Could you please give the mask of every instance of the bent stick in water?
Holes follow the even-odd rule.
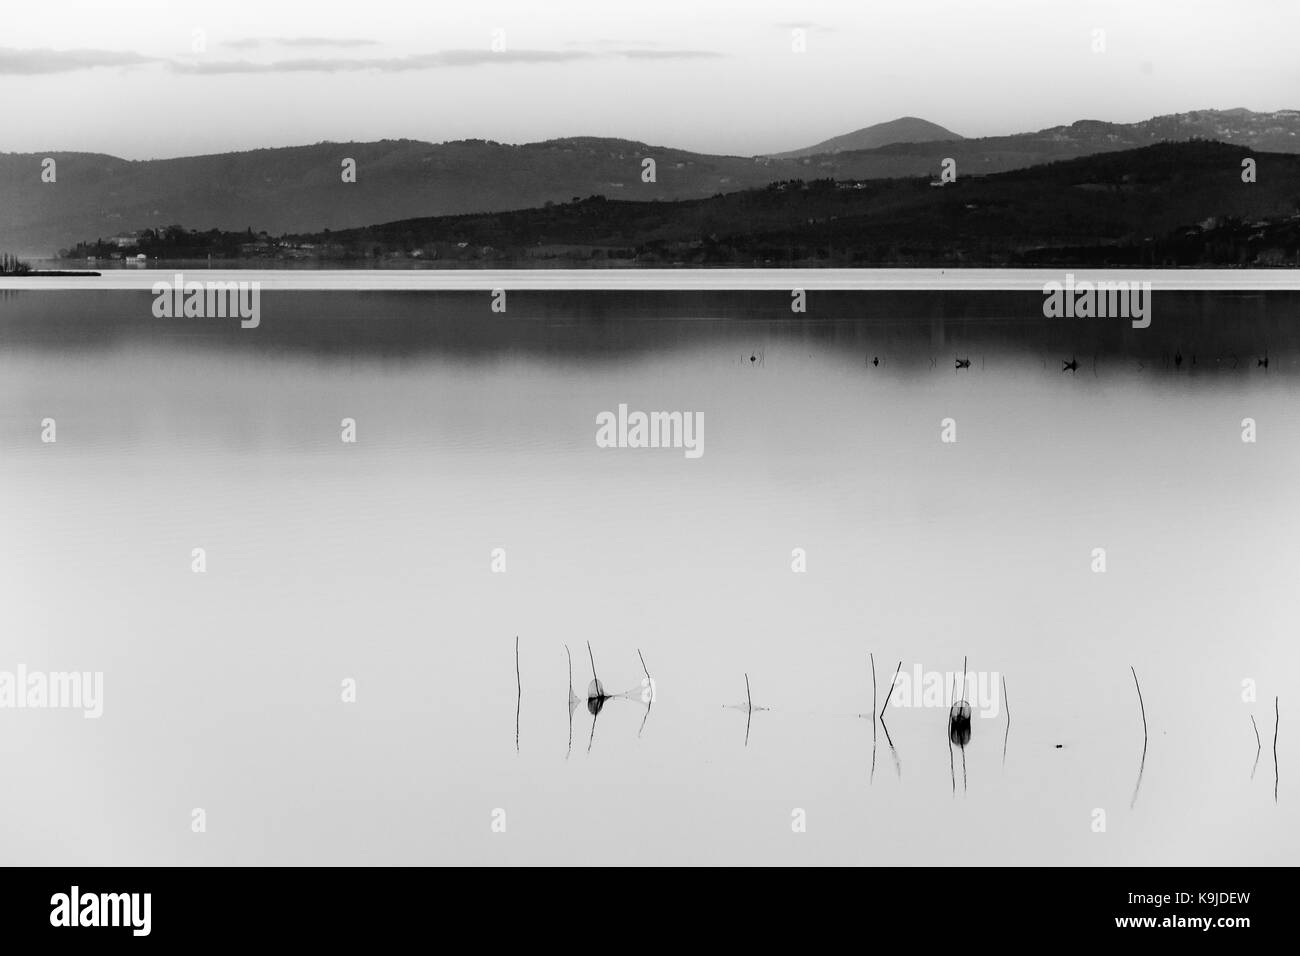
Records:
[[[515,648],[517,683],[517,703],[516,726],[516,750],[519,751],[521,701],[522,693],[519,660],[519,638],[517,634]]]
[[[891,697],[898,674],[901,670],[901,660],[900,660],[896,669],[896,672],[890,686],[888,693],[884,703],[881,708],[880,714],[883,720],[883,715]]]

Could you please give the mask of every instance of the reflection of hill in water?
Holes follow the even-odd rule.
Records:
[[[630,355],[664,355],[707,348],[735,348],[735,363],[719,373],[774,374],[784,353],[828,351],[874,375],[903,376],[953,370],[953,354],[973,358],[972,367],[957,374],[989,374],[988,359],[1014,357],[1060,375],[1062,361],[1078,360],[1078,375],[1124,371],[1236,374],[1265,374],[1255,361],[1268,355],[1268,374],[1289,374],[1296,366],[1290,355],[1300,348],[1300,292],[1154,292],[1150,328],[1136,330],[1124,318],[1044,319],[1041,292],[971,291],[809,292],[807,315],[792,317],[786,292],[509,292],[509,315],[491,315],[485,292],[262,292],[262,325],[253,332],[224,319],[154,319],[148,292],[96,291],[16,291],[0,297],[0,326],[8,345],[54,351],[113,349],[125,346],[289,356],[318,359],[445,357],[464,361],[493,360],[508,352],[551,363],[623,361]],[[764,362],[748,362],[761,351]]]

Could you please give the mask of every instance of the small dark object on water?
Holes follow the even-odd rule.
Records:
[[[1175,367],[1180,369],[1183,359],[1183,357],[1180,350],[1175,354],[1174,359]]]
[[[970,358],[963,359],[957,358],[955,366],[956,369],[970,368],[971,362]]]
[[[588,686],[587,701],[589,711],[594,715],[598,713],[610,696],[605,691],[605,687],[596,674],[594,666],[594,657],[589,640],[588,643],[589,657],[591,661],[593,677]]]
[[[952,744],[963,747],[971,741],[971,706],[968,701],[962,700],[954,703],[950,709],[949,732],[949,737]]]
[[[949,714],[948,731],[950,763],[950,771],[954,796],[956,788],[955,767],[952,747],[956,746],[962,751],[963,791],[967,788],[965,749],[971,738],[971,723],[972,709],[969,701],[964,698],[958,699],[958,691],[966,688],[967,658],[963,657],[961,684],[954,686]]]
[[[1056,744],[1054,749],[1063,749],[1063,745],[1061,744]]]
[[[874,366],[878,366],[879,364],[879,360],[878,355],[877,357],[873,357],[872,364]]]
[[[1066,371],[1077,372],[1078,366],[1077,358],[1073,358],[1068,362],[1063,361],[1063,367],[1062,372]]]

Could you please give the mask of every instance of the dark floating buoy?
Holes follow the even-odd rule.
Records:
[[[972,712],[970,703],[965,700],[954,702],[950,710],[949,721],[949,737],[952,744],[963,747],[971,741],[971,720]]]
[[[592,680],[589,684],[587,692],[587,707],[590,713],[595,715],[600,712],[608,698],[604,691],[603,685],[597,680]]]
[[[955,359],[955,369],[969,369],[971,365],[971,361],[969,357],[965,359],[959,358]]]
[[[590,642],[587,643],[593,676],[588,686],[586,703],[588,711],[594,717],[589,737],[588,752],[589,754],[594,741],[594,733],[596,725],[596,720],[610,696],[606,694],[603,684],[596,675]]]
[[[1056,744],[1054,749],[1063,749],[1063,745],[1061,744]]]
[[[1068,362],[1063,361],[1063,371],[1077,372],[1078,366],[1077,358],[1072,357],[1072,359]]]
[[[964,698],[957,699],[958,691],[965,692],[967,667],[967,659],[964,658],[960,685],[954,686],[952,696],[953,702],[950,707],[948,726],[948,737],[953,791],[955,795],[955,764],[953,760],[953,745],[961,749],[963,776],[963,791],[967,787],[965,750],[965,746],[970,742],[972,709],[969,701]]]

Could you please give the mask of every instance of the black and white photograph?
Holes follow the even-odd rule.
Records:
[[[201,2],[74,0],[6,6],[0,31],[0,856],[28,903],[5,897],[2,919],[53,939],[203,941],[205,909],[165,897],[208,880],[336,889],[448,868],[866,868],[919,920],[937,895],[1005,894],[999,932],[1018,934],[1016,893],[1048,907],[1048,880],[1077,884],[1053,932],[1232,942],[1285,917],[1261,908],[1300,842],[1300,5],[1293,0],[934,0],[915,4],[812,0]]]

